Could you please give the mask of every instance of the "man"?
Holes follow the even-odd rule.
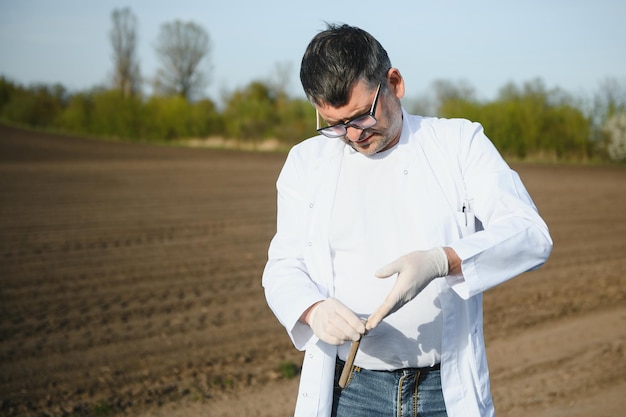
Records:
[[[407,114],[399,103],[404,94],[404,81],[398,69],[392,67],[384,48],[368,33],[356,27],[331,25],[312,39],[304,55],[300,73],[304,91],[327,126],[317,130],[321,134],[296,145],[289,154],[277,182],[278,198],[277,232],[270,245],[263,281],[269,306],[287,330],[296,348],[306,350],[296,408],[296,416],[387,416],[408,415],[433,416],[494,416],[482,329],[482,292],[545,262],[553,247],[549,232],[516,173],[509,168],[476,122],[421,117]],[[338,386],[338,379],[354,341],[361,341],[345,387]]]

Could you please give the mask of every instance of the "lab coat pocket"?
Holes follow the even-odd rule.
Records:
[[[484,340],[484,335],[482,327],[480,324],[476,324],[472,330],[471,337],[471,341],[473,357],[473,361],[470,361],[474,380],[474,386],[482,403],[491,402],[490,391],[489,373],[486,358]]]
[[[467,236],[476,232],[476,220],[471,205],[471,200],[466,200],[463,204],[461,211],[456,213],[456,218],[457,224],[461,232],[461,237]]]

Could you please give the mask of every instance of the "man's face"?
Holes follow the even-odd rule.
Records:
[[[389,149],[398,143],[402,128],[402,113],[400,103],[394,85],[388,83],[385,87],[381,87],[375,114],[377,122],[373,127],[362,130],[354,127],[347,127],[347,134],[341,139],[357,151],[365,155],[371,155]],[[330,125],[346,122],[357,116],[367,113],[371,108],[375,98],[376,90],[371,90],[364,81],[360,81],[353,87],[347,104],[336,108],[329,105],[318,106],[319,115]]]

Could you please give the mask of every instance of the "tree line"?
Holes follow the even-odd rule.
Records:
[[[161,65],[152,80],[142,78],[137,55],[137,19],[129,9],[113,10],[110,37],[112,49],[113,75],[109,85],[78,92],[70,92],[60,84],[23,86],[0,75],[0,121],[35,128],[54,130],[84,135],[134,141],[168,142],[181,139],[218,137],[232,139],[244,144],[258,144],[267,139],[273,139],[286,148],[315,133],[315,111],[305,99],[290,97],[284,89],[284,79],[273,82],[256,80],[237,90],[223,94],[221,107],[202,93],[210,79],[209,62],[211,46],[209,35],[202,27],[192,22],[174,21],[161,26],[155,49]],[[507,158],[580,161],[599,160],[626,161],[626,84],[616,79],[606,79],[592,98],[576,98],[557,88],[547,88],[539,78],[520,85],[511,83],[503,86],[495,100],[487,101],[477,99],[470,85],[442,80],[433,83],[429,96],[403,102],[410,112],[443,117],[461,117],[480,122],[496,146]],[[143,85],[147,80],[152,87],[152,95],[143,95]],[[285,77],[278,68],[278,78]]]
[[[216,137],[229,138],[252,144],[259,143],[265,139],[275,139],[287,147],[315,133],[315,111],[305,99],[292,98],[261,81],[255,81],[229,95],[223,109],[218,109],[215,102],[207,98],[191,101],[179,95],[153,95],[149,97],[126,96],[121,90],[98,88],[86,92],[70,93],[61,85],[36,85],[25,87],[0,76],[0,122],[22,126],[111,139],[148,142],[172,142],[179,139]]]

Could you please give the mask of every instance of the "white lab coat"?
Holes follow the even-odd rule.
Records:
[[[444,397],[449,417],[482,417],[494,415],[490,389],[482,326],[482,292],[513,277],[543,264],[551,252],[552,242],[547,228],[517,174],[508,167],[478,124],[460,119],[438,119],[409,115],[403,110],[404,121],[400,142],[407,171],[428,166],[435,182],[439,184],[440,201],[445,201],[449,221],[440,225],[439,235],[445,238],[444,244],[453,248],[462,260],[463,276],[441,278],[434,281],[439,287],[443,321],[441,374]],[[277,182],[278,196],[277,232],[270,245],[263,281],[268,304],[288,333],[297,349],[306,350],[303,364],[295,416],[329,416],[331,412],[333,379],[337,348],[318,340],[308,326],[297,320],[310,305],[333,295],[333,274],[328,240],[331,212],[345,144],[340,140],[317,136],[304,141],[291,149]],[[425,204],[414,200],[408,204]]]

